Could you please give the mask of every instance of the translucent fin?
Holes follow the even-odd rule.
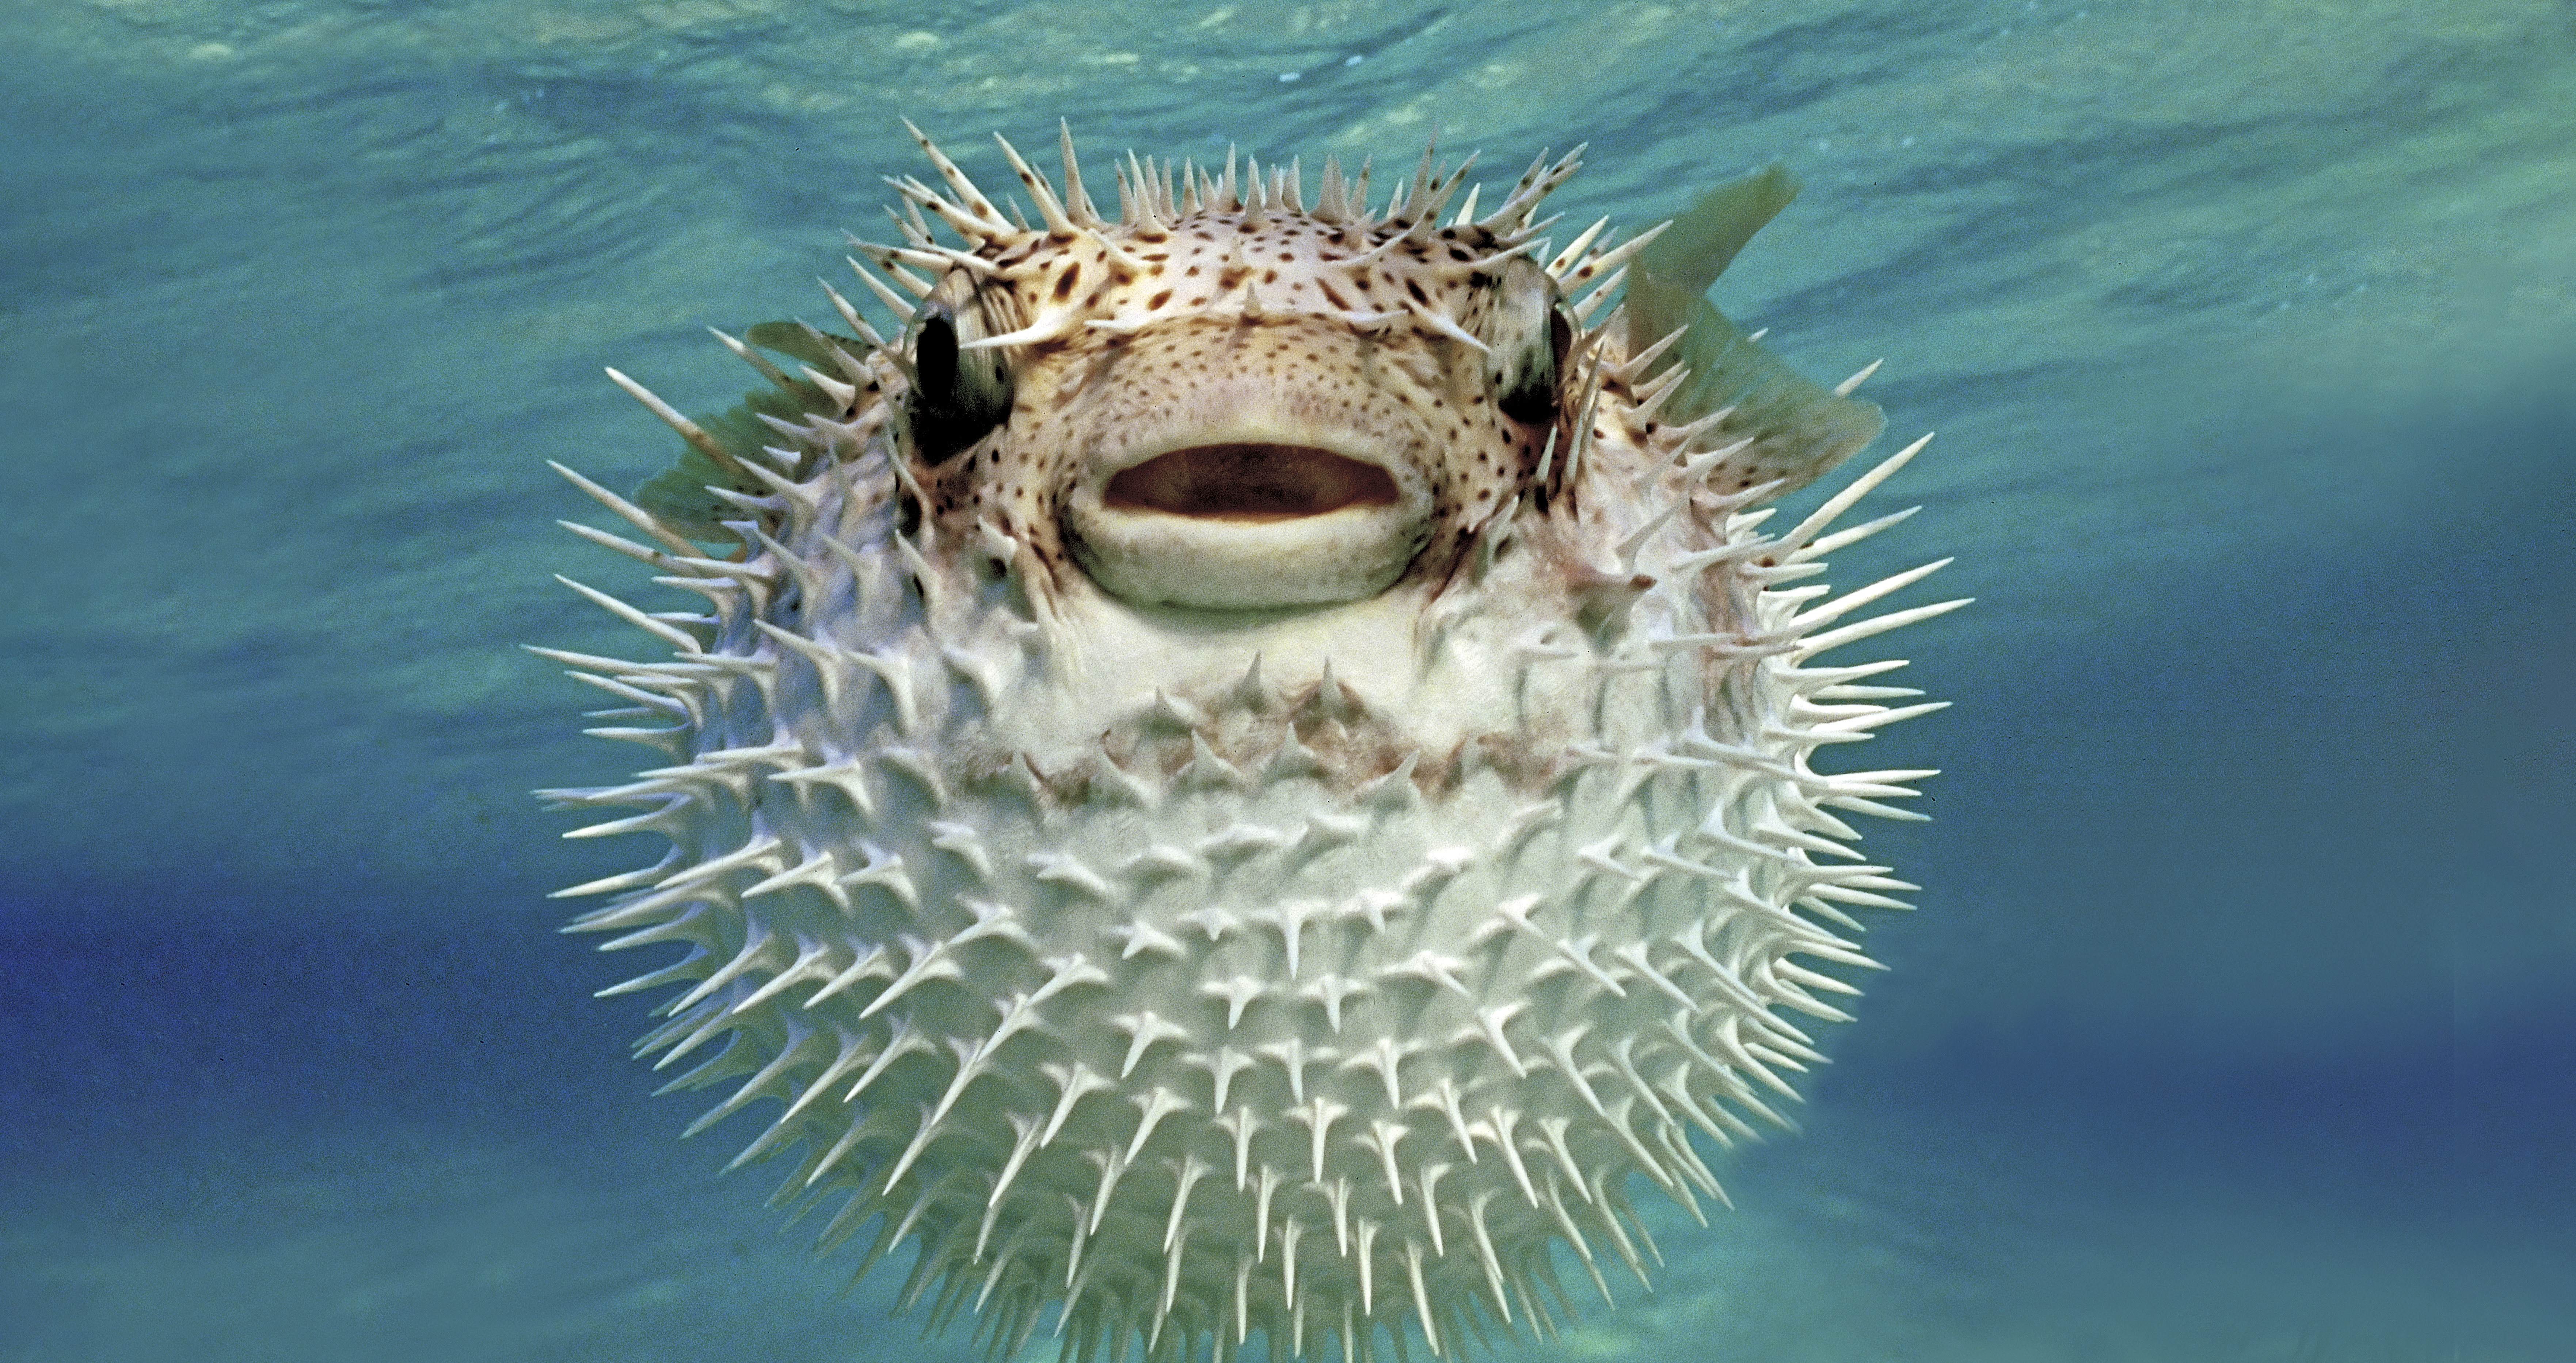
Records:
[[[693,540],[724,545],[739,542],[720,522],[744,518],[744,510],[711,494],[710,486],[748,495],[765,495],[771,490],[748,476],[735,476],[699,450],[684,445],[674,466],[639,485],[633,500]],[[801,424],[809,413],[837,413],[840,403],[802,376],[792,376],[786,389],[772,386],[749,392],[740,404],[719,415],[693,417],[706,433],[744,464],[771,464],[759,451],[782,443],[783,437],[760,419],[763,414]],[[800,323],[771,321],[750,327],[745,340],[828,374],[841,369]],[[853,356],[864,356],[874,348],[854,339],[827,334],[824,338]]]
[[[853,357],[865,357],[873,347],[855,339],[828,333],[810,333],[805,325],[791,321],[776,321],[753,325],[745,335],[748,340],[767,349],[783,354],[827,373],[837,372],[840,365],[815,338],[819,334],[823,341],[837,347]]]
[[[1730,321],[1704,294],[1751,237],[1793,200],[1801,186],[1778,163],[1705,193],[1632,263],[1624,300],[1631,354],[1686,326],[1689,333],[1649,374],[1683,364],[1691,375],[1664,410],[1663,421],[1678,425],[1730,406],[1735,409],[1699,442],[1709,449],[1751,436],[1751,442],[1706,473],[1712,488],[1727,493],[1779,479],[1778,496],[1810,482],[1874,439],[1885,423],[1876,405],[1841,395],[1798,374]]]

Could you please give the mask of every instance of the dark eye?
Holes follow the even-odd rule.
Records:
[[[1572,340],[1571,322],[1557,305],[1554,283],[1540,268],[1518,258],[1506,264],[1483,331],[1490,350],[1490,372],[1497,408],[1509,419],[1525,425],[1550,425],[1556,421],[1561,367]]]
[[[1497,394],[1497,407],[1508,419],[1527,425],[1549,425],[1556,419],[1558,381],[1561,365],[1572,340],[1571,325],[1561,310],[1550,307],[1545,349],[1521,370],[1517,381]]]
[[[962,350],[957,313],[934,300],[925,311],[915,333],[912,357],[917,382],[907,402],[906,413],[917,460],[934,467],[973,445],[1002,423],[1008,413],[1012,397],[1011,375],[997,350]]]

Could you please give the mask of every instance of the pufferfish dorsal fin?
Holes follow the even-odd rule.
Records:
[[[1687,325],[1688,333],[1649,373],[1684,364],[1691,375],[1665,408],[1672,422],[1690,421],[1731,405],[1734,412],[1697,443],[1710,449],[1751,436],[1753,442],[1708,472],[1709,484],[1723,492],[1778,480],[1782,494],[1810,482],[1874,439],[1885,423],[1876,404],[1844,396],[1800,375],[1740,329],[1703,295],[1749,239],[1793,200],[1801,187],[1783,165],[1775,164],[1705,193],[1632,263],[1624,300],[1631,354]]]
[[[757,496],[769,490],[746,475],[723,468],[706,453],[684,443],[676,464],[638,486],[634,501],[691,540],[735,545],[740,538],[721,522],[746,518],[743,510],[710,493],[714,487]],[[768,462],[761,449],[781,443],[781,436],[759,419],[762,414],[801,423],[808,413],[837,411],[839,404],[802,375],[785,374],[785,387],[775,385],[748,392],[742,403],[720,414],[692,417],[701,429],[739,462]],[[865,354],[871,348],[854,339],[813,331],[796,322],[766,322],[748,328],[747,341],[829,374],[838,366],[825,347],[838,346],[850,355]]]

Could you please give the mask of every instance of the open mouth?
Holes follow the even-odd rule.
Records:
[[[1393,507],[1401,498],[1396,482],[1384,468],[1315,447],[1256,443],[1225,443],[1193,446],[1166,453],[1113,475],[1101,492],[1107,508],[1229,521],[1268,522],[1315,516],[1353,507]]]
[[[1113,463],[1077,488],[1064,513],[1068,538],[1086,572],[1109,593],[1132,603],[1221,610],[1270,609],[1350,601],[1374,595],[1396,580],[1425,538],[1433,504],[1429,489],[1401,463],[1381,464],[1292,439],[1222,438],[1229,430],[1119,468]]]

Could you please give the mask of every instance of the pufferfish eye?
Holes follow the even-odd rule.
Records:
[[[952,274],[923,305],[915,324],[910,351],[916,383],[906,402],[906,416],[917,460],[934,467],[978,442],[1006,418],[1013,396],[1012,374],[999,350],[964,350],[962,344],[987,333],[972,281]]]
[[[1542,268],[1522,257],[1505,262],[1481,330],[1490,350],[1489,375],[1498,409],[1509,419],[1527,426],[1553,425],[1557,416],[1560,372],[1572,340],[1572,324],[1559,306],[1555,281]]]

